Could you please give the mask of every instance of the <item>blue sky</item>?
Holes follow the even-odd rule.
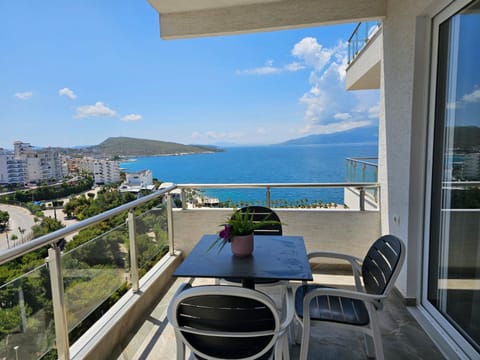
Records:
[[[111,136],[127,136],[193,144],[270,144],[313,134],[334,132],[378,123],[378,91],[345,91],[346,41],[351,34],[355,24],[253,34],[181,40],[160,40],[158,15],[146,0],[124,1],[34,1],[2,1],[0,8],[0,65],[2,76],[0,83],[0,147],[11,148],[14,141],[19,140],[38,146],[65,146],[97,144]]]

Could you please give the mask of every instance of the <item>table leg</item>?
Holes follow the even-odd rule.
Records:
[[[255,289],[255,283],[253,278],[243,278],[242,281],[242,287],[251,289]]]

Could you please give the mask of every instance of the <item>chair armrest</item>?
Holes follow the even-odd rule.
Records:
[[[309,305],[312,299],[319,296],[339,296],[347,298],[360,300],[373,305],[377,309],[381,307],[382,301],[387,297],[384,295],[377,295],[356,291],[343,289],[331,288],[324,288],[322,287],[311,290],[304,296],[303,303],[303,309],[305,316],[309,315]]]
[[[308,253],[308,259],[323,257],[324,258],[331,258],[343,260],[347,261],[350,263],[355,280],[355,283],[357,291],[363,291],[360,278],[362,261],[360,258],[350,255],[336,252],[320,251],[316,252],[312,252]]]

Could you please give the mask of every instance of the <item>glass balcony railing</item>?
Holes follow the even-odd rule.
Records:
[[[0,359],[39,359],[53,346],[55,339],[49,272],[45,263],[27,273],[7,283],[0,286]]]
[[[381,21],[370,21],[368,22],[362,22],[358,23],[350,37],[347,42],[348,50],[348,64],[350,64],[373,37],[381,27]]]
[[[274,207],[284,207],[272,195],[281,188],[326,190],[332,188],[352,187],[357,189],[378,188],[377,182],[349,182],[325,184],[312,183],[292,184],[188,184],[174,185],[64,228],[6,250],[0,254],[0,264],[22,263],[22,256],[37,256],[40,264],[45,257],[47,262],[14,279],[10,280],[0,287],[0,358],[13,359],[39,359],[55,347],[58,358],[69,359],[70,342],[74,342],[90,325],[110,307],[114,298],[118,299],[130,288],[141,296],[139,285],[141,276],[166,253],[174,256],[175,248],[173,229],[173,208],[175,204],[180,207],[192,206],[195,193],[190,189],[238,189],[264,191],[264,205]],[[61,240],[76,233],[87,240],[69,250],[60,249]],[[164,203],[139,214],[139,207],[163,197]],[[73,247],[78,238],[68,240],[67,248]],[[105,227],[106,220],[118,224],[110,228]],[[361,211],[364,207],[360,202],[357,208]],[[299,207],[308,206],[300,201]],[[176,199],[184,200],[179,203]]]
[[[378,180],[378,157],[359,157],[355,158],[346,158],[346,182],[372,182],[376,183]],[[371,196],[376,203],[378,200],[378,188],[366,188],[366,194]]]

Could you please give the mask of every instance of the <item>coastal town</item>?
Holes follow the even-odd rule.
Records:
[[[76,217],[67,215],[64,207],[70,200],[68,196],[54,199],[44,199],[35,196],[35,190],[40,188],[49,187],[67,186],[88,179],[88,183],[85,189],[78,194],[70,194],[79,196],[83,195],[95,198],[98,192],[107,188],[111,191],[133,194],[135,198],[173,184],[168,182],[163,183],[154,178],[151,169],[146,169],[133,172],[127,172],[120,167],[119,157],[97,156],[74,156],[62,153],[56,148],[39,148],[23,141],[15,141],[12,150],[0,148],[0,196],[14,195],[18,192],[31,192],[30,202],[41,209],[44,216],[58,219],[63,226],[67,226],[77,221]],[[21,201],[10,205],[3,201],[0,205],[0,212],[4,215],[5,221],[0,221],[0,232],[5,234],[0,240],[0,251],[33,239],[34,235],[31,229],[39,219]],[[189,194],[189,201],[184,205],[188,207],[201,206],[213,206],[218,205],[219,199],[203,196],[199,191],[191,190]],[[180,207],[180,190],[174,190],[171,196]]]

